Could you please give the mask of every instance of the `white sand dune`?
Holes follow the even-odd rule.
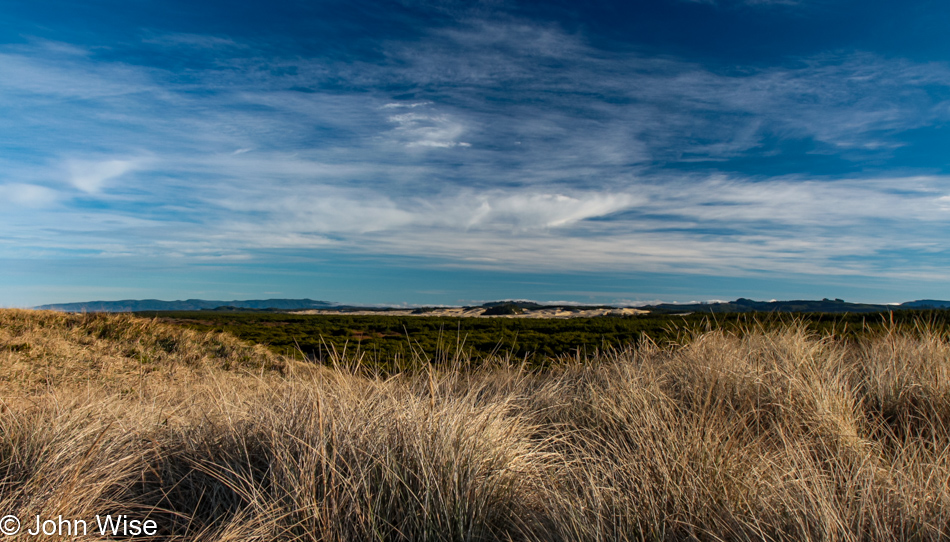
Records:
[[[321,314],[378,315],[401,316],[428,316],[461,317],[505,318],[557,318],[555,319],[607,316],[632,316],[646,314],[650,311],[640,309],[628,308],[569,309],[563,308],[525,309],[523,313],[514,315],[484,315],[486,308],[482,307],[469,308],[457,307],[455,308],[442,308],[432,309],[422,313],[415,312],[411,309],[401,310],[364,310],[350,311],[326,310],[322,309],[314,310],[294,311],[294,314]]]

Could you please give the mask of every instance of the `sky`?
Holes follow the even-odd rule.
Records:
[[[827,0],[463,1],[124,0],[120,1],[0,0],[0,307],[93,300],[310,298],[352,304],[459,305],[502,299],[619,304],[726,299],[843,299],[880,303],[950,298],[950,40],[946,33],[950,4],[940,1]]]

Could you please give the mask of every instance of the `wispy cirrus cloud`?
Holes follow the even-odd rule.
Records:
[[[3,148],[26,148],[0,178],[1,199],[30,206],[33,211],[5,213],[0,221],[17,254],[80,250],[98,254],[173,254],[181,258],[247,258],[259,248],[304,251],[327,248],[376,254],[429,256],[444,265],[563,270],[632,269],[738,274],[787,271],[818,274],[903,273],[945,261],[939,247],[948,232],[947,200],[950,184],[946,177],[793,171],[778,176],[691,168],[693,163],[719,163],[782,154],[781,141],[807,141],[845,163],[853,151],[881,157],[905,144],[907,132],[947,120],[950,71],[945,64],[922,64],[859,53],[824,55],[779,65],[725,70],[673,57],[600,49],[553,24],[477,20],[429,31],[413,42],[380,42],[380,59],[273,58],[252,46],[217,36],[149,34],[143,47],[185,47],[212,52],[204,68],[187,71],[98,59],[93,51],[41,43],[0,47],[0,104]],[[887,256],[897,252],[917,255],[903,260]]]
[[[162,47],[175,47],[209,49],[234,48],[245,48],[241,44],[228,37],[201,34],[187,33],[152,33],[142,38],[142,43],[153,44]]]
[[[59,200],[60,196],[57,191],[44,186],[22,183],[9,183],[5,184],[0,184],[0,205],[32,208],[49,206]]]
[[[464,126],[447,115],[435,115],[413,112],[391,115],[388,120],[396,126],[391,133],[394,139],[403,142],[407,148],[420,147],[449,148],[458,146],[465,147],[471,147],[470,143],[459,140],[465,130]],[[410,107],[421,105],[412,103]]]
[[[78,160],[71,160],[66,163],[69,173],[69,182],[78,189],[84,192],[92,194],[100,192],[109,182],[113,181],[130,172],[142,168],[144,160],[128,160],[113,159],[100,161]]]

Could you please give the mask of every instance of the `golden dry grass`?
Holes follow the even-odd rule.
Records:
[[[152,518],[160,525],[160,538],[180,540],[435,540],[942,540],[950,538],[950,339],[923,327],[915,333],[892,333],[854,345],[811,335],[798,326],[737,336],[714,331],[698,335],[680,347],[641,346],[532,373],[498,362],[476,371],[434,369],[385,378],[339,368],[319,368],[285,359],[223,335],[204,335],[128,316],[77,315],[0,310],[0,515],[84,518],[112,512]]]

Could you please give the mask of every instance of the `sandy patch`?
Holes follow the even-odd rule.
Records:
[[[527,309],[521,314],[513,315],[483,315],[486,309],[482,307],[471,308],[457,307],[455,308],[440,308],[421,313],[415,312],[411,309],[401,310],[366,310],[344,311],[320,309],[299,311],[294,311],[293,314],[319,315],[368,315],[391,316],[421,316],[454,317],[509,318],[553,318],[557,319],[591,317],[608,316],[635,316],[649,313],[649,311],[640,309],[626,308],[583,309],[549,308],[533,310]]]

